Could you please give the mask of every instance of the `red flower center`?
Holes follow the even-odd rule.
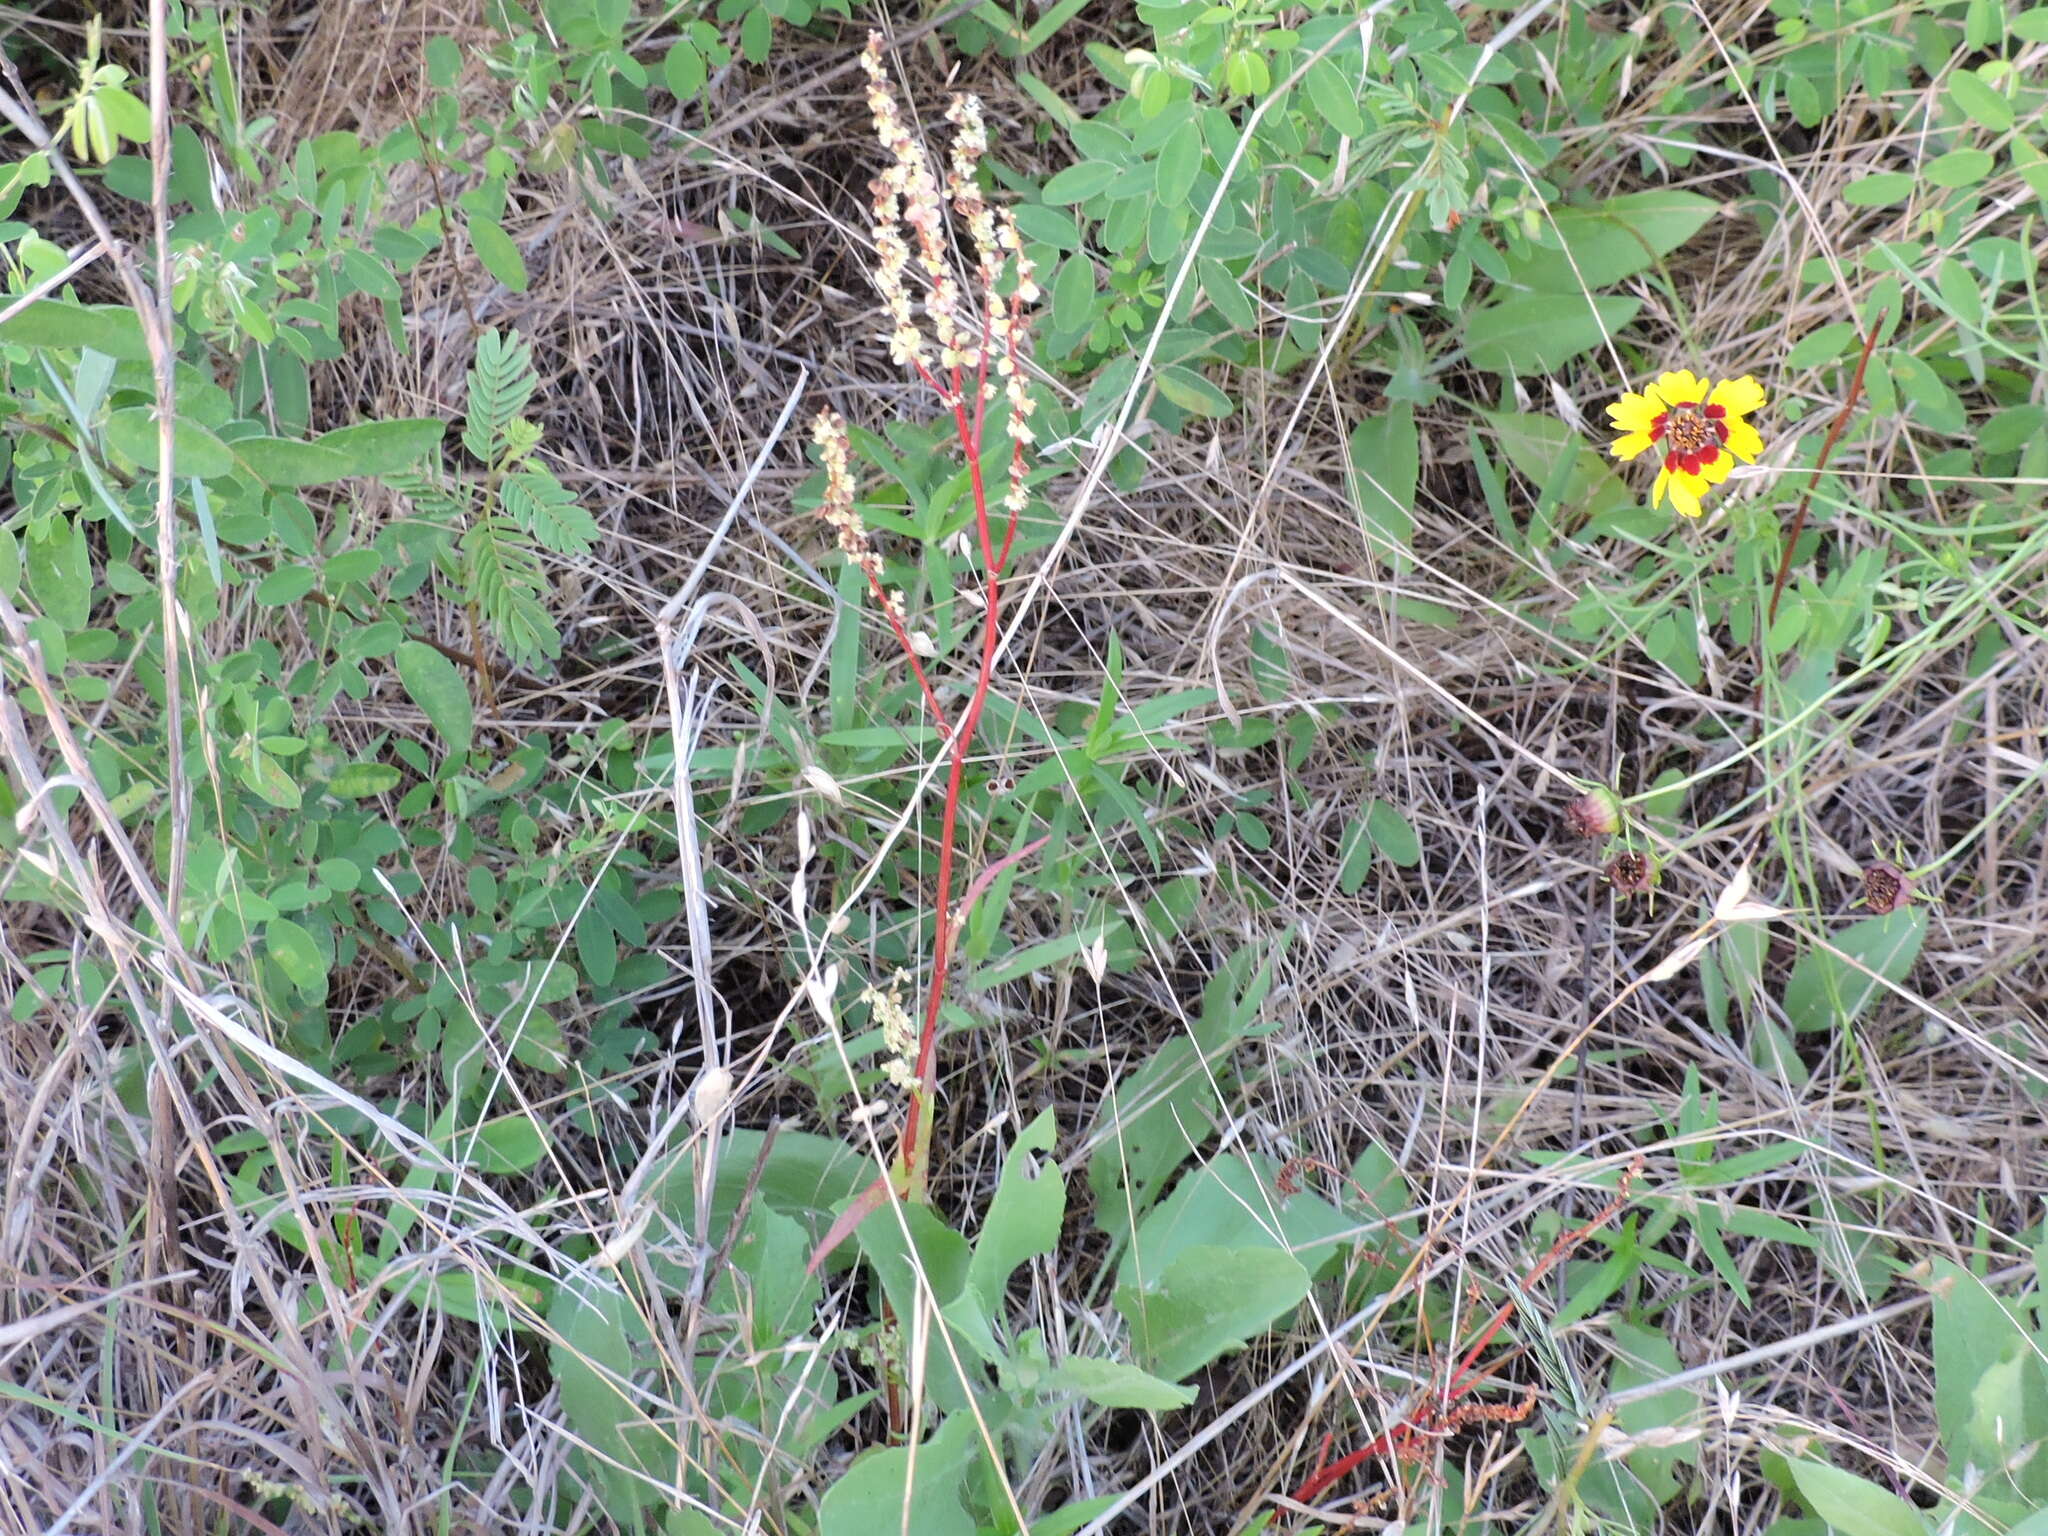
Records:
[[[1716,404],[1702,405],[1698,402],[1675,402],[1652,420],[1649,434],[1653,441],[1663,440],[1667,447],[1665,466],[1668,471],[1698,475],[1702,467],[1715,463],[1729,435],[1724,407]]]

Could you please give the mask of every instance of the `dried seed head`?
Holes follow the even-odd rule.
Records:
[[[1868,866],[1862,871],[1863,903],[1871,913],[1881,916],[1889,914],[1911,901],[1915,888],[1912,878],[1890,862],[1881,861]]]
[[[1567,829],[1575,836],[1586,838],[1611,836],[1619,830],[1621,823],[1621,807],[1618,797],[1607,787],[1598,787],[1570,801],[1565,810],[1564,821]]]
[[[1605,877],[1617,894],[1627,896],[1649,893],[1658,882],[1659,872],[1655,863],[1645,855],[1634,851],[1626,851],[1616,856],[1606,866]]]

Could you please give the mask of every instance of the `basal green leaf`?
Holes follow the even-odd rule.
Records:
[[[1535,250],[1508,263],[1511,282],[1551,293],[1584,293],[1608,287],[1647,268],[1691,239],[1722,206],[1717,200],[1676,188],[1625,194],[1589,207],[1553,208]]]
[[[1796,1460],[1788,1462],[1790,1472],[1805,1503],[1842,1536],[1928,1536],[1929,1526],[1924,1516],[1904,1499],[1860,1477],[1825,1463]]]
[[[1818,949],[1799,958],[1785,987],[1784,1002],[1788,1018],[1796,1030],[1811,1031],[1842,1026],[1856,1021],[1885,989],[1876,976],[1895,984],[1902,981],[1916,961],[1927,932],[1927,908],[1910,904],[1886,915],[1857,922],[1831,936],[1833,944],[1847,959]],[[1876,974],[1874,978],[1848,962],[1852,959]]]
[[[265,952],[278,966],[293,987],[301,996],[314,1000],[324,997],[327,989],[327,971],[326,962],[313,938],[304,927],[289,918],[277,917],[265,926]]]
[[[1525,374],[1553,370],[1625,329],[1641,309],[1640,299],[1602,296],[1591,301],[1566,295],[1535,294],[1510,298],[1475,312],[1467,322],[1466,351],[1473,366],[1492,372]]]

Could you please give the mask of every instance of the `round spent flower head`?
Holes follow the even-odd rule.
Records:
[[[1686,370],[1663,373],[1640,393],[1629,393],[1606,408],[1617,435],[1609,451],[1618,459],[1631,460],[1654,448],[1663,458],[1653,493],[1653,506],[1661,505],[1668,491],[1674,508],[1687,517],[1700,517],[1702,495],[1728,478],[1736,461],[1753,462],[1762,449],[1762,439],[1746,418],[1765,404],[1765,390],[1750,376],[1711,384]]]
[[[1568,803],[1563,814],[1567,830],[1576,836],[1586,838],[1611,836],[1619,830],[1621,823],[1621,809],[1619,799],[1613,791],[1603,786],[1597,786]]]
[[[1864,893],[1863,904],[1873,914],[1879,916],[1888,915],[1912,900],[1915,887],[1911,877],[1890,861],[1879,861],[1865,867],[1861,873]]]
[[[1626,896],[1648,894],[1657,884],[1659,872],[1655,862],[1644,854],[1632,850],[1623,852],[1611,860],[1606,867],[1605,876],[1616,894]]]

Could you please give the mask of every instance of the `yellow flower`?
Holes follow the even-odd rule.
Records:
[[[1609,450],[1617,458],[1630,461],[1654,446],[1663,453],[1663,463],[1653,491],[1653,506],[1661,505],[1668,489],[1673,506],[1686,517],[1701,516],[1700,495],[1728,478],[1736,460],[1753,463],[1762,448],[1762,439],[1745,418],[1765,404],[1765,390],[1750,376],[1710,385],[1689,371],[1664,372],[1640,394],[1630,393],[1606,408],[1618,437]]]

